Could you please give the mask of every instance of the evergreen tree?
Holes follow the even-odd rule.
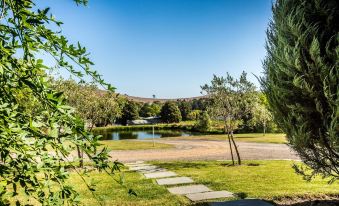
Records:
[[[207,111],[202,112],[199,116],[198,119],[198,120],[194,126],[195,128],[196,129],[203,132],[208,131],[211,127],[212,122],[211,121],[210,117]]]
[[[186,100],[178,102],[178,106],[182,117],[182,120],[186,121],[187,119],[188,121],[188,116],[191,111],[192,111],[192,107],[191,102],[185,101]]]
[[[180,111],[177,105],[173,102],[166,102],[163,106],[161,110],[161,118],[163,122],[169,123],[180,122],[182,119]]]
[[[124,107],[123,106],[122,118],[121,116],[121,121],[123,124],[127,124],[127,121],[130,120],[135,120],[139,118],[139,109],[137,103],[132,101],[127,101]]]
[[[305,164],[311,168],[313,172],[305,174],[305,169],[294,166],[297,171],[304,175],[308,180],[318,173],[326,177],[332,177],[332,181],[339,179],[339,68],[338,58],[339,50],[338,42],[339,38],[339,1],[335,0],[277,0],[273,8],[273,19],[270,24],[267,33],[267,56],[264,62],[265,76],[261,80],[276,122],[286,133],[290,145],[299,155]]]

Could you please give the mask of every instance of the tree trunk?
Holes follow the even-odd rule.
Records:
[[[230,136],[234,146],[236,154],[237,154],[238,164],[241,165],[241,159],[240,154],[238,150],[238,148],[234,140],[233,133],[233,132],[232,130]]]
[[[225,129],[225,134],[227,132],[229,144],[231,155],[232,161],[232,165],[234,165],[235,164],[234,159],[233,153],[231,140],[230,139],[230,135],[228,131],[226,130],[226,126]]]
[[[83,152],[81,151],[79,146],[77,146],[77,151],[80,165],[79,165],[82,169],[83,167]]]
[[[263,136],[265,136],[266,130],[266,121],[264,121],[263,126]]]

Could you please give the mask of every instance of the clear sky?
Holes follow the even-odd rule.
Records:
[[[262,71],[262,61],[265,56],[265,33],[271,14],[271,0],[115,0],[89,0],[88,7],[78,7],[70,0],[37,0],[38,7],[51,7],[51,13],[64,22],[63,33],[72,42],[80,41],[88,49],[95,64],[94,69],[98,70],[105,80],[117,88],[117,92],[134,96],[151,97],[154,93],[157,98],[170,98],[200,96],[200,85],[207,83],[212,79],[213,74],[224,75],[228,72],[232,75],[237,76],[244,70],[248,73],[250,80],[258,85],[257,80],[252,74],[260,75]]]

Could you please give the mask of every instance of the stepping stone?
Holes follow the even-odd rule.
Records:
[[[233,197],[233,194],[231,192],[225,191],[210,191],[212,192],[197,193],[191,194],[187,194],[186,197],[190,199],[192,201],[197,201],[210,199],[225,198],[229,197]]]
[[[145,170],[155,169],[159,167],[156,166],[148,165],[147,166],[133,167],[128,168],[132,171],[136,171]]]
[[[143,161],[135,161],[137,162],[133,162],[125,163],[125,165],[131,165],[142,164],[145,162]]]
[[[195,193],[199,193],[213,191],[204,185],[200,184],[198,185],[193,185],[183,186],[167,188],[170,193],[175,194],[183,195]]]
[[[257,199],[242,199],[244,200],[239,200],[223,202],[213,202],[209,203],[209,206],[273,206],[273,205],[265,201],[264,201]]]
[[[141,170],[138,171],[144,174],[158,172],[164,172],[169,170],[161,168],[157,168],[155,169]]]
[[[168,177],[177,176],[177,174],[173,172],[169,171],[164,171],[166,172],[158,172],[148,173],[144,174],[146,178],[159,178]]]
[[[153,166],[149,164],[143,164],[145,163],[141,164],[129,165],[127,165],[125,166],[132,167],[136,167],[149,166]]]
[[[174,177],[172,178],[168,178],[158,179],[156,180],[159,185],[172,185],[188,183],[192,183],[194,182],[191,178],[187,177]]]

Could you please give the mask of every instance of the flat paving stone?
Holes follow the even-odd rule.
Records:
[[[209,206],[273,206],[273,205],[265,201],[257,199],[245,199],[241,200],[230,201],[222,202],[213,202],[209,203]]]
[[[177,174],[173,172],[169,171],[164,171],[166,172],[158,172],[148,173],[144,174],[146,178],[161,178],[168,177],[177,176]]]
[[[126,165],[131,165],[138,164],[142,164],[145,162],[143,161],[135,161],[137,162],[133,162],[123,163]]]
[[[211,199],[224,198],[229,197],[233,197],[233,194],[231,192],[225,191],[212,191],[210,192],[197,193],[191,194],[187,194],[186,197],[190,199],[192,201],[197,201]]]
[[[149,166],[154,166],[150,164],[141,163],[143,164],[128,165],[125,166],[132,167],[136,167]]]
[[[194,182],[191,178],[187,177],[174,177],[172,178],[168,178],[158,179],[156,180],[159,185],[174,185],[179,184],[192,183]]]
[[[147,170],[159,168],[156,166],[149,165],[147,166],[134,167],[130,167],[129,170],[134,171]]]
[[[193,185],[183,186],[167,188],[170,193],[174,194],[187,195],[185,194],[199,193],[213,191],[204,185],[200,184],[197,185]]]
[[[169,171],[167,169],[159,168],[155,168],[155,169],[141,170],[138,171],[144,174],[158,172],[162,172]]]

